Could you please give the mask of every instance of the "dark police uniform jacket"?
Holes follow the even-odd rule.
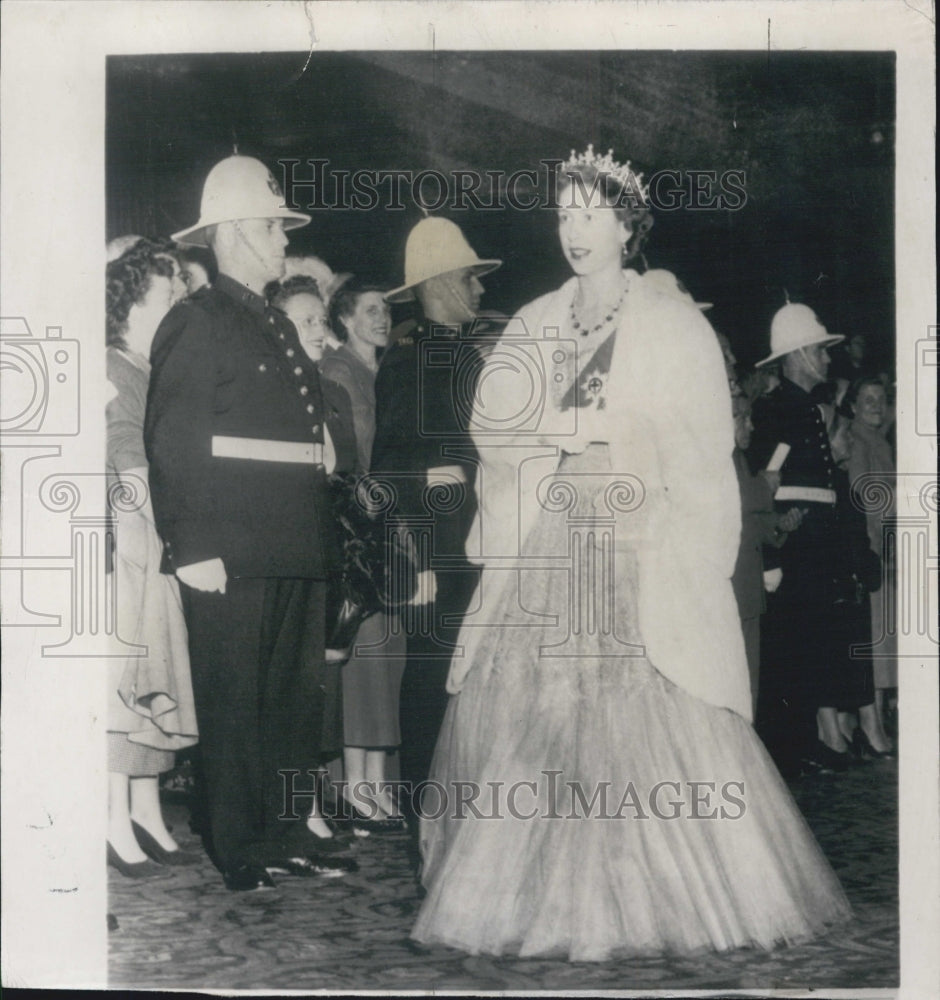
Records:
[[[315,365],[306,357],[292,322],[243,285],[222,274],[214,284],[174,307],[162,321],[153,343],[145,433],[154,515],[165,546],[164,572],[219,556],[230,577],[286,577],[324,579],[333,571],[336,557],[326,471],[322,465],[325,419],[337,454],[337,471],[352,470],[356,461],[349,400],[342,388],[319,378]]]
[[[784,571],[780,592],[798,602],[824,601],[828,595],[836,525],[835,465],[832,458],[827,430],[819,408],[802,388],[784,378],[774,391],[755,402],[752,416],[754,431],[748,457],[754,470],[765,468],[777,444],[784,441],[791,449],[781,469],[781,485],[774,498],[776,511],[784,512],[795,506],[807,511],[801,526],[789,535],[780,549],[764,548],[766,568],[779,565]]]
[[[434,518],[434,551],[459,559],[464,553],[464,544],[476,510],[473,488],[477,466],[477,453],[468,429],[473,403],[473,387],[481,365],[480,349],[459,329],[423,322],[388,348],[383,357],[376,377],[376,427],[369,472],[393,486],[397,496],[397,513],[407,519]],[[467,477],[460,502],[452,504],[445,502],[437,509],[426,488],[426,473],[430,468],[459,464]],[[427,559],[422,559],[420,568],[427,569]]]

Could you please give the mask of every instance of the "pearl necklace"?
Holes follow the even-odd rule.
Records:
[[[585,328],[576,315],[574,300],[573,296],[570,308],[570,318],[573,331],[579,332],[582,337],[586,337],[598,332],[613,321],[622,307],[628,291],[628,287],[625,283],[617,303],[601,321],[589,329]]]

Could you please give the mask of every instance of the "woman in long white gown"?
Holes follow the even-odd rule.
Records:
[[[572,960],[793,943],[851,915],[844,893],[752,727],[747,665],[730,580],[737,551],[741,512],[732,460],[733,420],[722,355],[713,331],[689,299],[666,293],[624,266],[651,224],[645,194],[632,171],[589,149],[564,166],[558,189],[559,240],[575,277],[523,308],[485,359],[477,388],[473,429],[482,464],[478,481],[480,512],[469,552],[485,565],[473,612],[467,617],[448,684],[452,696],[438,743],[422,820],[425,898],[411,936],[475,953],[566,956]]]

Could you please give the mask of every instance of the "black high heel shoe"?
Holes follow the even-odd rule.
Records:
[[[364,814],[351,802],[343,796],[341,806],[341,812],[332,819],[339,824],[349,824],[358,836],[363,836],[373,833],[386,833],[397,832],[405,828],[404,819],[400,817],[369,817]]]
[[[895,750],[880,751],[874,748],[869,739],[860,726],[853,732],[853,747],[860,758],[881,759],[894,759],[896,754]]]
[[[159,864],[169,866],[179,866],[197,864],[200,860],[199,856],[193,853],[180,850],[170,851],[164,848],[147,830],[133,820],[131,824],[134,835],[144,853],[151,859]]]
[[[107,846],[107,864],[117,870],[121,875],[131,878],[139,878],[148,877],[159,874],[164,870],[160,865],[149,859],[141,862],[129,862],[124,860],[108,841]]]

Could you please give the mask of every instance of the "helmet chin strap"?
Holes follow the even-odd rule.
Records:
[[[801,347],[799,350],[800,354],[809,370],[816,376],[820,383],[826,382],[826,373],[820,370],[805,352],[805,348]]]
[[[238,220],[234,220],[234,227],[239,237],[255,259],[258,264],[262,267],[265,273],[270,273],[271,269],[270,262],[265,260],[258,252],[254,245],[253,245],[244,232]]]
[[[459,307],[458,312],[462,314],[464,318],[460,320],[461,323],[468,322],[476,318],[476,313],[471,307],[469,301],[453,287],[449,275],[448,278],[442,283],[452,301]]]

